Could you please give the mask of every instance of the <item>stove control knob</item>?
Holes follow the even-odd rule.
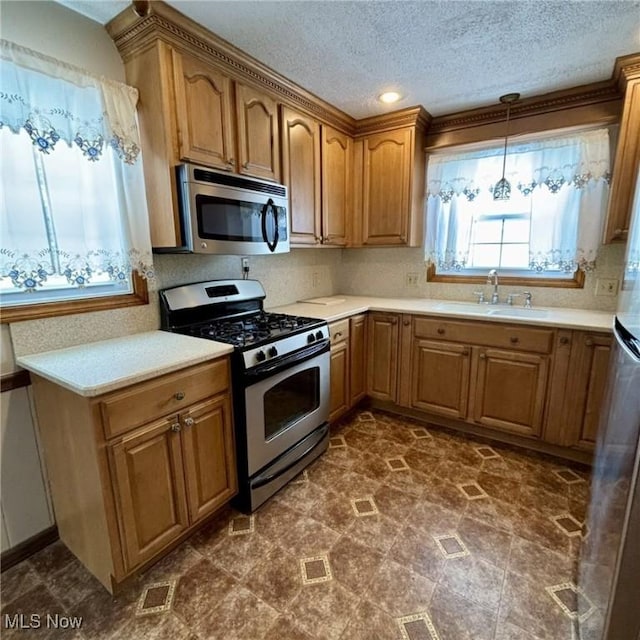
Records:
[[[314,334],[312,333],[310,333],[307,338],[307,342],[310,344],[314,342],[315,342],[316,338]]]
[[[324,338],[322,331],[317,331],[315,335],[315,338],[318,340],[320,340]]]
[[[257,352],[255,356],[256,361],[261,362],[265,360],[266,358],[265,352],[261,350]]]
[[[268,354],[270,357],[274,357],[278,355],[277,347],[273,346],[268,349]]]

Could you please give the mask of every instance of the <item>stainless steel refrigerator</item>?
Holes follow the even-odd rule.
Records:
[[[602,413],[594,463],[590,501],[578,573],[578,633],[580,640],[640,640],[640,319],[640,176],[639,172],[626,252],[624,274],[614,326],[614,344],[611,359],[605,407]]]

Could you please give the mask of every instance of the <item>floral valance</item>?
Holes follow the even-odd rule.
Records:
[[[136,115],[137,90],[3,40],[0,44],[0,135],[4,162],[0,163],[3,197],[0,201],[0,291],[1,295],[19,293],[49,295],[54,289],[81,288],[108,283],[127,284],[132,270],[146,278],[154,277],[143,169]],[[6,304],[25,304],[13,297]]]
[[[77,145],[88,160],[95,161],[101,156],[106,145],[112,147],[123,161],[130,164],[136,161],[140,151],[140,144],[136,118],[137,90],[124,84],[91,74],[78,68],[4,40],[0,40],[0,128],[7,127],[17,134],[22,128],[27,132],[35,146],[43,153],[51,153],[61,140],[69,146]]]
[[[505,176],[512,186],[526,197],[536,189],[544,189],[556,194],[565,184],[581,190],[591,182],[602,180],[608,182],[610,178],[610,161],[609,136],[606,128],[552,139],[544,139],[523,143],[511,142],[508,147]],[[428,164],[427,195],[440,198],[447,203],[454,195],[463,196],[470,201],[484,191],[492,193],[494,185],[502,177],[503,147],[501,146],[455,154],[447,153],[430,157]]]

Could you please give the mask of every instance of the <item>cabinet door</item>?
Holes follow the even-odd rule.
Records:
[[[149,559],[178,536],[188,525],[182,460],[180,446],[180,434],[172,429],[171,423],[177,426],[177,417],[173,421],[165,419],[137,430],[134,435],[109,447],[113,474],[113,485],[123,539],[125,569],[129,571]]]
[[[242,174],[275,181],[280,180],[280,159],[279,132],[277,112],[277,104],[274,100],[254,89],[240,84],[236,84],[236,108],[238,139],[239,171]]]
[[[228,394],[222,394],[191,409],[188,414],[182,416],[182,438],[188,506],[191,524],[214,511],[229,500],[237,491],[237,482],[230,402]]]
[[[366,315],[362,314],[351,318],[350,323],[349,344],[350,356],[349,354],[350,372],[350,395],[349,406],[353,406],[365,397],[366,393],[366,370],[367,365],[366,350]]]
[[[174,56],[174,67],[176,92],[177,121],[180,155],[181,159],[199,163],[212,167],[230,171],[235,169],[234,149],[235,137],[232,104],[232,83],[230,79],[209,65],[192,56],[176,54]]]
[[[291,226],[290,241],[295,244],[319,244],[321,234],[321,202],[320,128],[317,122],[288,108],[282,108],[282,157],[283,181],[289,191]]]
[[[638,77],[628,80],[625,93],[623,112],[621,119],[609,200],[605,236],[605,243],[627,240],[633,205],[634,189],[640,161],[640,72]]]
[[[412,129],[402,129],[369,136],[364,142],[363,215],[362,228],[364,245],[382,245],[407,244],[411,197]]]
[[[348,136],[337,131],[323,124],[322,129],[322,243],[343,246],[347,244],[348,228],[348,217],[352,210],[352,185],[351,181],[352,147],[352,139]]]
[[[472,415],[475,422],[498,429],[523,435],[537,437],[541,434],[548,370],[548,357],[535,354],[489,349],[481,349],[478,354],[478,367]]]
[[[349,408],[349,340],[344,340],[331,346],[330,361],[330,420],[334,421],[344,414]]]
[[[416,340],[413,347],[411,386],[411,407],[458,419],[466,419],[469,387],[470,359],[470,346],[436,341]]]
[[[368,320],[369,350],[367,371],[368,395],[376,399],[395,402],[397,398],[398,346],[399,328],[399,320],[396,314],[371,313]]]
[[[570,375],[574,384],[571,402],[571,411],[566,414],[567,419],[572,419],[573,425],[573,436],[569,445],[588,450],[593,450],[597,439],[600,413],[608,374],[612,337],[608,335],[581,333],[575,333],[574,344],[575,349],[570,367]]]

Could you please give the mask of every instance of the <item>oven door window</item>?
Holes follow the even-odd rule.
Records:
[[[262,217],[262,211],[265,204],[203,195],[195,195],[198,230],[198,236],[204,239],[228,241],[263,242]],[[287,236],[286,211],[283,207],[273,207],[277,220],[279,237],[284,240]]]
[[[317,409],[320,403],[320,368],[316,366],[302,370],[286,378],[267,390],[264,395],[264,410],[265,440],[269,441],[290,426]]]

